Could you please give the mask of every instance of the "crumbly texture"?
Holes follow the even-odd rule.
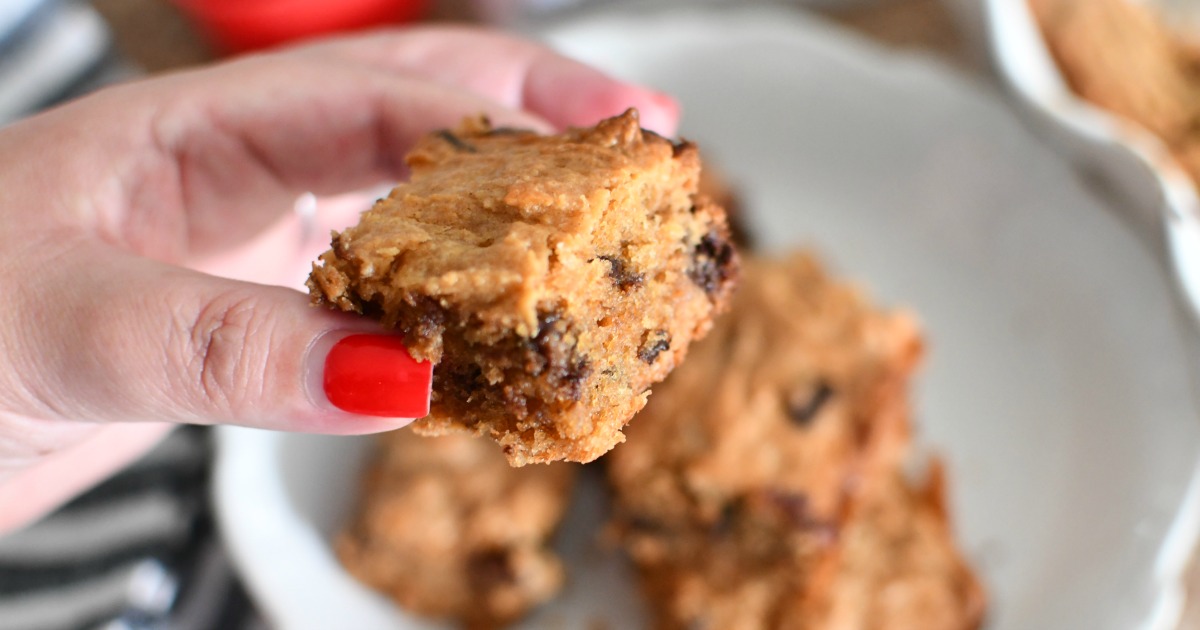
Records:
[[[931,460],[926,481],[913,485],[896,467],[889,470],[862,492],[845,524],[836,549],[822,557],[804,597],[793,599],[783,617],[793,621],[783,627],[811,630],[962,630],[980,626],[985,606],[984,592],[954,544],[944,500],[944,472],[940,462]]]
[[[360,504],[352,520],[335,542],[338,557],[352,575],[396,601],[402,607],[419,615],[456,620],[473,629],[497,628],[508,624],[558,592],[564,579],[561,561],[548,546],[552,534],[564,515],[576,469],[568,464],[511,468],[492,443],[469,436],[422,437],[401,429],[379,437],[376,456],[364,476]]]
[[[660,629],[893,628],[885,624],[838,625],[832,612],[846,600],[833,590],[837,584],[856,584],[857,569],[838,562],[851,535],[873,536],[873,524],[854,525],[855,519],[873,521],[874,508],[861,508],[862,498],[883,478],[896,473],[909,441],[907,384],[923,350],[916,320],[904,313],[878,311],[854,287],[830,281],[811,256],[796,255],[781,260],[748,260],[731,311],[692,352],[691,359],[658,388],[649,405],[628,428],[629,440],[606,459],[616,502],[614,532],[639,567]],[[936,601],[957,624],[915,627],[962,630],[976,626],[979,612],[964,598],[943,595],[939,583],[928,592],[912,590],[913,606]],[[882,575],[893,576],[919,570],[879,554]],[[973,582],[966,570],[945,578]],[[955,555],[947,530],[940,541]]]
[[[512,129],[493,129],[482,119],[426,136],[406,159],[413,176],[363,216],[358,225],[333,236],[332,249],[321,256],[307,283],[316,302],[374,317],[402,332],[413,357],[435,362],[431,413],[414,425],[418,432],[434,435],[461,430],[497,439],[512,465],[559,460],[591,461],[624,439],[620,429],[646,404],[650,385],[663,379],[683,359],[692,340],[705,335],[715,314],[724,309],[737,274],[737,259],[722,209],[696,193],[701,163],[693,144],[672,142],[640,128],[633,110],[595,126],[549,137]]]
[[[1082,97],[1143,127],[1159,137],[1195,180],[1200,181],[1200,49],[1170,30],[1163,18],[1146,6],[1129,0],[1029,0],[1031,9],[1040,25],[1049,48],[1071,87]]]

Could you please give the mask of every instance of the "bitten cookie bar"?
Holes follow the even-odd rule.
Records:
[[[336,541],[336,554],[352,575],[395,600],[401,607],[421,615],[456,620],[475,630],[505,626],[557,593],[563,582],[562,563],[548,547],[548,541],[564,514],[576,470],[565,463],[512,469],[490,441],[463,435],[424,438],[404,429],[380,436],[376,455],[365,476],[357,514]]]
[[[595,126],[551,136],[491,127],[484,121],[468,121],[459,130],[435,133],[422,140],[407,158],[413,177],[365,214],[358,225],[334,236],[332,247],[315,265],[308,284],[316,302],[374,317],[402,332],[413,357],[435,362],[431,414],[414,425],[419,432],[433,435],[463,430],[495,437],[513,465],[560,460],[589,462],[622,441],[621,427],[646,403],[650,385],[661,380],[682,360],[692,340],[705,334],[732,291],[738,265],[723,210],[696,193],[700,162],[693,144],[672,142],[640,128],[633,110]]]
[[[718,321],[710,336],[695,346],[687,363],[671,375],[628,429],[629,440],[606,459],[616,502],[614,531],[639,568],[656,616],[656,627],[663,629],[875,628],[834,623],[833,574],[841,570],[840,555],[863,496],[895,472],[909,441],[907,385],[923,351],[916,321],[906,314],[877,311],[852,287],[830,281],[811,257],[797,255],[781,260],[747,260],[731,312]],[[955,630],[973,627],[969,601],[950,597],[948,613],[963,622]],[[802,618],[791,614],[800,608],[808,612]]]

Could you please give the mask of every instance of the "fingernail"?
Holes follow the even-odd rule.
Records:
[[[354,334],[341,339],[334,344],[325,358],[322,385],[327,399],[337,408],[350,413],[382,417],[419,418],[428,415],[432,376],[432,364],[427,361],[417,361],[412,358],[399,336],[370,334]]]

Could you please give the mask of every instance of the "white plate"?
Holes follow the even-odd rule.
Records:
[[[931,353],[917,389],[922,436],[950,458],[953,508],[964,548],[983,573],[992,598],[989,629],[1118,629],[1166,627],[1177,613],[1180,564],[1196,533],[1195,523],[1178,517],[1196,511],[1191,486],[1200,445],[1200,430],[1185,350],[1192,343],[1173,308],[1170,281],[1151,250],[1088,193],[1065,163],[1034,137],[991,91],[923,58],[883,50],[784,10],[699,9],[598,18],[557,28],[549,39],[570,53],[616,73],[678,94],[685,106],[684,135],[699,141],[742,186],[759,232],[771,248],[814,243],[841,272],[865,282],[882,301],[915,307],[929,328]],[[223,429],[216,494],[223,531],[255,597],[281,629],[418,627],[339,571],[326,543],[346,510],[361,441]],[[592,495],[568,526],[568,559],[587,567],[571,581],[567,600],[526,627],[581,628],[608,614],[613,628],[636,627],[640,606],[623,566],[589,547],[586,523],[599,509]]]
[[[986,0],[981,7],[991,54],[1001,75],[1053,145],[1111,186],[1118,210],[1126,214],[1150,244],[1173,266],[1175,277],[1191,316],[1200,320],[1200,205],[1195,184],[1159,139],[1144,128],[1112,114],[1078,97],[1069,87],[1051,56],[1026,0]],[[1147,3],[1161,10],[1172,11],[1173,19],[1181,23],[1200,8],[1194,0],[1158,0]]]

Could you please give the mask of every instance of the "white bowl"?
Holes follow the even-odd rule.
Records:
[[[983,0],[983,16],[989,48],[999,73],[1052,144],[1111,187],[1117,201],[1112,207],[1128,216],[1135,228],[1172,265],[1187,308],[1200,318],[1200,205],[1195,184],[1158,138],[1145,129],[1079,98],[1069,87],[1048,49],[1026,0]],[[1195,12],[1200,5],[1192,0],[1156,0],[1161,9],[1170,10],[1179,20],[1189,7]]]
[[[1181,568],[1197,532],[1196,462],[1200,449],[1200,425],[1189,366],[1194,330],[1175,308],[1170,275],[1155,253],[1079,181],[1069,163],[1044,144],[991,90],[923,57],[881,49],[786,9],[709,9],[613,15],[557,27],[546,38],[571,55],[678,95],[685,106],[684,135],[694,139],[742,185],[753,223],[770,249],[815,244],[842,274],[864,281],[882,302],[912,306],[924,318],[932,350],[918,385],[917,407],[924,440],[949,458],[954,515],[965,551],[982,573],[991,595],[990,629],[1116,630],[1166,628],[1178,617]],[[414,628],[418,623],[354,582],[332,561],[327,538],[345,514],[361,441],[222,429],[215,493],[223,532],[253,595],[278,628]],[[613,628],[638,627],[642,606],[622,561],[590,546],[588,521],[599,520],[603,505],[589,493],[566,527],[566,554],[573,571],[566,598],[521,627],[584,628],[604,617]]]

